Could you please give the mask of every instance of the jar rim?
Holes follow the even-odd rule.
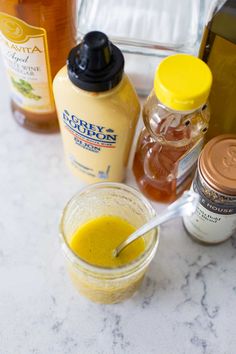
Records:
[[[137,190],[134,188],[121,183],[109,182],[101,182],[92,184],[83,188],[78,192],[69,200],[64,208],[60,219],[59,230],[59,235],[62,247],[63,252],[66,258],[74,265],[79,269],[81,269],[85,272],[95,275],[95,276],[99,274],[99,277],[106,278],[118,278],[125,277],[132,273],[133,273],[149,264],[151,260],[154,256],[159,243],[160,233],[159,228],[152,229],[152,240],[148,248],[144,250],[140,256],[130,262],[120,266],[114,268],[110,267],[105,267],[91,264],[80,257],[73,251],[68,242],[65,235],[64,228],[64,222],[67,211],[71,204],[80,196],[84,195],[100,188],[102,189],[107,188],[118,190],[124,190],[139,199],[146,208],[151,217],[155,217],[156,213],[154,209],[147,199]]]

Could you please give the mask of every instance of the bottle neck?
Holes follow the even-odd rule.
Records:
[[[82,89],[77,86],[72,82],[71,82],[75,90],[79,91],[80,94],[86,96],[88,96],[99,99],[105,98],[111,95],[113,95],[117,93],[121,90],[123,86],[127,81],[127,76],[124,72],[121,81],[114,87],[112,89],[100,92],[87,91]]]

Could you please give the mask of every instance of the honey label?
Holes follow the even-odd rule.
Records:
[[[47,41],[47,35],[45,29],[32,26],[19,19],[4,13],[0,12],[0,45],[3,58],[7,73],[10,83],[12,100],[19,106],[26,110],[38,113],[50,112],[54,110],[54,102],[53,98],[50,68]]]
[[[182,156],[177,162],[177,171],[176,175],[177,181],[177,187],[181,184],[182,184],[185,179],[191,174],[194,168],[201,150],[203,145],[203,138],[201,138],[195,143],[193,147]]]

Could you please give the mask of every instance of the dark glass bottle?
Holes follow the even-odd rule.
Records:
[[[236,133],[236,106],[235,102],[236,94],[236,14],[236,0],[227,0],[223,6],[217,11],[207,26],[204,33],[200,50],[199,56],[207,63],[211,70],[213,75],[213,83],[209,99],[211,110],[211,122],[207,134],[207,140],[223,133]]]

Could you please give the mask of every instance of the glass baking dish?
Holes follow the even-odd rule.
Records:
[[[124,54],[126,62],[125,68],[140,95],[145,95],[149,93],[152,87],[154,72],[160,60],[168,55],[178,53],[184,53],[197,54],[204,26],[206,22],[207,16],[222,4],[224,0],[145,0],[79,0],[78,25],[78,40],[80,41],[84,34],[93,30],[99,30],[105,32],[114,43],[120,47]]]

